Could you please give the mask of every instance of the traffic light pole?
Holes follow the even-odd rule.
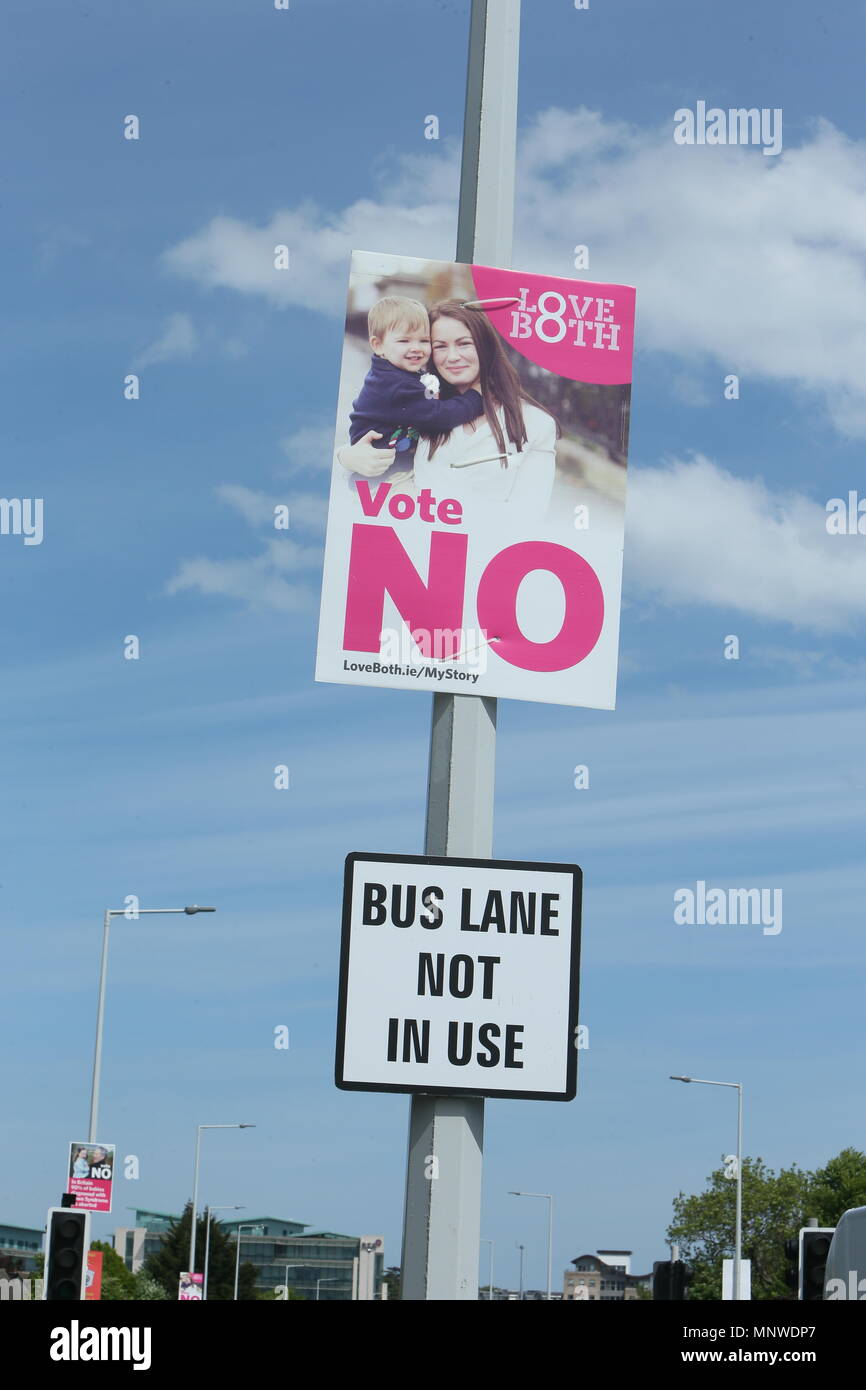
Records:
[[[478,1300],[484,1101],[477,1097],[424,1095],[412,1097],[409,1128],[402,1265],[403,1300]],[[511,261],[515,172],[520,0],[472,0],[456,260],[508,267]],[[434,694],[429,759],[425,854],[490,859],[492,852],[496,716],[496,700],[484,697]]]

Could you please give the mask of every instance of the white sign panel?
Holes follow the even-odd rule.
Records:
[[[336,1084],[344,1089],[568,1100],[576,1095],[581,870],[573,865],[357,853],[348,855],[345,874],[336,1071]]]
[[[732,1301],[734,1297],[733,1287],[734,1259],[723,1259],[722,1266],[722,1300],[727,1301]],[[751,1261],[747,1259],[741,1259],[740,1266],[740,1300],[751,1300]]]

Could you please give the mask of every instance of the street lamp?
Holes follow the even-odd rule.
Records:
[[[332,1277],[321,1277],[316,1280],[316,1301],[319,1301],[319,1290],[321,1282],[341,1282],[340,1276],[336,1276]]]
[[[98,1000],[96,1036],[92,1077],[88,1143],[96,1143],[99,1086],[100,1082],[105,995],[110,925],[112,917],[123,916],[135,921],[140,915],[156,915],[182,913],[192,915],[201,912],[214,912],[216,908],[192,905],[181,908],[163,909],[110,909],[105,911],[104,916]]]
[[[488,1301],[492,1301],[493,1297],[493,1271],[494,1243],[493,1239],[481,1238],[479,1243],[486,1243],[490,1245],[489,1258],[489,1273],[488,1296]]]
[[[741,1279],[742,1229],[742,1143],[743,1121],[743,1083],[728,1083],[678,1075],[668,1078],[686,1083],[704,1084],[720,1086],[736,1089],[738,1093],[737,1171],[736,1176],[735,1245],[733,1280],[733,1298],[736,1302],[740,1299]]]
[[[543,1198],[549,1201],[548,1222],[548,1266],[547,1289],[547,1301],[552,1301],[552,1234],[553,1212],[553,1196],[549,1194],[541,1194],[519,1191],[510,1191],[508,1195]]]
[[[520,1253],[519,1258],[519,1301],[523,1301],[523,1279],[524,1257],[524,1252],[525,1248],[523,1244],[517,1243],[517,1247]]]
[[[203,1301],[207,1301],[207,1292],[209,1257],[210,1229],[210,1212],[217,1210],[233,1210],[244,1209],[242,1205],[237,1205],[207,1206],[205,1210],[206,1218],[206,1236],[204,1262],[203,1283]]]
[[[191,1222],[189,1258],[189,1273],[195,1272],[196,1223],[197,1213],[198,1185],[201,1133],[202,1129],[231,1128],[243,1129],[257,1126],[248,1124],[231,1124],[227,1125],[197,1125],[197,1130]]]
[[[244,1228],[244,1225],[239,1224],[236,1229],[236,1240],[237,1244],[236,1253],[236,1261],[234,1285],[234,1301],[238,1300],[239,1266],[240,1262],[241,1232]],[[246,1229],[251,1232],[259,1235],[263,1234],[263,1228],[257,1223],[246,1223]]]
[[[286,1301],[288,1301],[289,1286],[288,1285],[288,1270],[292,1267],[305,1268],[304,1264],[300,1262],[289,1262],[285,1264],[285,1279]]]

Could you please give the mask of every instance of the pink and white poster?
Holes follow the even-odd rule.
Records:
[[[178,1301],[203,1301],[203,1274],[192,1272],[182,1272],[179,1276]]]
[[[631,287],[357,251],[352,255],[327,532],[316,676],[321,681],[472,694],[602,708],[615,704],[635,291]]]
[[[76,1196],[76,1208],[99,1212],[111,1212],[113,1172],[115,1157],[115,1146],[80,1142],[70,1144],[66,1192]]]

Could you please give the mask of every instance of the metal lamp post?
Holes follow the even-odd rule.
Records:
[[[210,1228],[210,1213],[217,1210],[235,1210],[244,1209],[242,1205],[233,1205],[229,1205],[211,1206],[207,1206],[205,1210],[206,1220],[206,1235],[204,1261],[203,1282],[203,1290],[202,1297],[203,1301],[207,1301],[207,1293],[209,1258]]]
[[[322,1282],[341,1282],[340,1276],[335,1276],[333,1277],[320,1277],[316,1282],[316,1301],[319,1301],[319,1289]]]
[[[743,1083],[728,1083],[678,1075],[668,1078],[686,1083],[715,1085],[736,1089],[738,1093],[737,1167],[736,1180],[735,1243],[733,1279],[733,1301],[740,1300],[741,1283],[742,1225],[742,1144],[743,1122]]]
[[[552,1238],[553,1216],[553,1194],[541,1194],[519,1191],[511,1191],[508,1195],[543,1198],[549,1202],[548,1217],[548,1260],[547,1283],[547,1301],[552,1301]]]
[[[288,1279],[288,1269],[294,1267],[303,1268],[307,1266],[300,1262],[289,1262],[285,1264],[285,1277],[286,1301],[288,1301],[288,1294],[289,1290]]]
[[[192,1203],[190,1240],[189,1255],[189,1273],[195,1272],[195,1257],[198,1187],[201,1135],[202,1129],[212,1129],[235,1128],[242,1129],[256,1127],[250,1124],[230,1124],[226,1125],[197,1125],[193,1194]]]
[[[236,1233],[236,1238],[237,1244],[233,1300],[237,1302],[238,1296],[239,1270],[240,1261],[241,1233],[245,1226],[239,1223]],[[252,1233],[261,1234],[263,1233],[262,1227],[257,1223],[246,1223],[246,1229]]]
[[[190,905],[182,908],[157,909],[110,909],[105,911],[104,916],[98,999],[96,1035],[92,1076],[88,1143],[96,1143],[99,1091],[101,1071],[104,1013],[110,925],[112,917],[126,917],[130,920],[135,920],[142,915],[158,915],[182,913],[189,916],[204,912],[215,912],[215,908]]]
[[[480,1238],[484,1103],[480,1096],[413,1095],[410,1110],[402,1267],[402,1300],[477,1300],[478,1287],[478,1247]],[[515,176],[520,0],[472,0],[456,250],[456,261],[506,267],[511,263]],[[495,760],[496,700],[488,697],[437,694],[433,696],[428,773],[425,854],[437,856],[489,857],[492,851]],[[426,1163],[430,1154],[439,1158],[439,1180],[430,1182]]]

